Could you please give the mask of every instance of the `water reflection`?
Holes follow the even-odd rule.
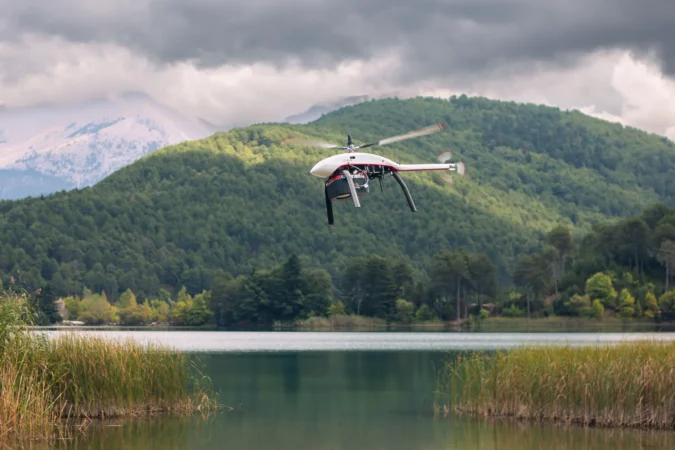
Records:
[[[547,425],[531,424],[515,421],[467,419],[453,421],[452,428],[454,432],[452,438],[442,446],[432,448],[474,450],[538,450],[542,449],[553,450],[613,450],[660,449],[673,448],[675,435],[671,432],[587,428],[559,425]]]
[[[619,450],[655,448],[675,448],[675,433],[605,430],[452,417],[435,417],[432,410],[436,368],[447,356],[455,357],[457,353],[411,351],[399,352],[334,351],[330,352],[241,353],[201,354],[201,359],[218,392],[221,402],[234,408],[205,421],[195,418],[167,418],[117,423],[115,427],[108,426],[93,430],[86,439],[61,443],[57,448],[76,449],[177,449],[211,450],[229,448],[240,450],[257,449],[311,449],[320,450],[347,449],[494,450],[550,449],[557,450]]]
[[[591,345],[599,343],[613,343],[629,340],[642,340],[646,339],[671,341],[675,340],[675,333],[634,332],[630,333],[476,333],[396,332],[387,333],[371,332],[232,332],[200,331],[158,331],[150,329],[142,331],[124,331],[103,329],[93,330],[73,330],[61,329],[57,330],[40,331],[52,336],[66,332],[71,332],[117,339],[125,339],[130,338],[142,343],[160,343],[174,347],[182,351],[197,352],[221,352],[225,351],[244,352],[276,351],[282,352],[343,351],[367,350],[380,351],[386,350],[399,352],[412,350],[433,351],[511,348],[526,345]]]
[[[323,450],[346,449],[369,449],[474,450],[637,450],[674,448],[675,440],[671,432],[645,432],[633,430],[596,429],[461,418],[451,420],[402,415],[398,417],[374,418],[368,423],[357,424],[349,419],[327,422],[317,415],[301,424],[273,420],[253,421],[243,412],[222,413],[220,418],[205,420],[168,418],[112,423],[116,426],[99,427],[87,437],[74,441],[64,441],[55,446],[33,445],[26,447],[38,450],[52,448],[76,450],[107,449],[142,450],[146,449],[187,450],[212,450],[226,448],[247,449],[310,449]]]

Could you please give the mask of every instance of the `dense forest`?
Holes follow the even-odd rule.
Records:
[[[325,298],[342,299],[345,310],[391,318],[397,309],[390,299],[408,300],[417,312],[423,304],[443,318],[466,316],[467,306],[484,302],[496,307],[494,291],[524,289],[512,313],[570,312],[566,297],[584,302],[585,280],[593,270],[605,270],[612,262],[625,265],[628,273],[651,277],[662,268],[646,247],[627,258],[629,244],[614,241],[607,221],[639,215],[645,204],[675,204],[675,147],[667,139],[579,114],[541,106],[510,103],[462,96],[449,99],[378,100],[339,109],[308,125],[263,124],[216,134],[206,139],[163,148],[109,176],[93,187],[36,198],[0,202],[0,280],[33,291],[41,287],[57,297],[103,296],[113,305],[132,294],[140,306],[165,297],[168,307],[179,300],[210,304],[210,312],[221,321],[320,314],[332,303]],[[436,173],[404,174],[419,212],[411,213],[398,185],[390,178],[365,196],[358,211],[349,201],[335,205],[336,227],[327,226],[322,181],[307,173],[315,162],[336,152],[290,144],[291,137],[310,136],[343,144],[348,131],[359,144],[440,122],[449,124],[445,132],[377,149],[377,153],[407,163],[434,162],[437,154],[446,148],[467,164],[467,176],[445,184]],[[549,308],[542,302],[545,283],[531,281],[543,255],[542,242],[559,226],[569,230],[573,243],[585,239],[610,239],[602,261],[579,255],[554,277],[561,296]],[[276,276],[294,254],[307,274],[302,288],[314,307],[274,307],[273,302],[296,294],[269,294],[280,288]],[[219,290],[237,294],[270,298],[244,314],[229,302],[199,297]],[[349,274],[358,274],[380,269],[386,288],[349,292],[360,283],[339,281]],[[459,305],[446,299],[457,284],[448,278],[433,284],[445,265],[459,268]],[[495,281],[472,282],[469,274],[482,264],[493,268]],[[636,224],[635,234],[645,231]]]
[[[659,204],[646,209],[638,216],[598,225],[581,239],[575,240],[569,228],[557,226],[544,235],[536,252],[519,256],[514,269],[511,286],[499,286],[496,267],[485,253],[475,253],[463,248],[437,250],[432,256],[429,270],[418,277],[407,262],[375,254],[352,259],[342,273],[333,278],[324,268],[306,266],[294,253],[282,264],[235,277],[228,274],[216,278],[211,289],[191,296],[183,286],[175,296],[162,288],[156,297],[139,301],[132,290],[125,290],[117,301],[110,301],[104,291],[96,294],[86,288],[81,295],[65,297],[63,315],[58,314],[54,301],[58,299],[49,283],[34,296],[34,303],[41,313],[41,323],[50,324],[65,318],[90,324],[119,323],[123,325],[137,325],[155,322],[197,326],[211,323],[219,326],[272,324],[278,322],[289,324],[333,316],[375,318],[384,323],[403,323],[437,321],[483,320],[491,316],[521,317],[573,316],[600,319],[617,316],[622,319],[675,320],[675,287],[672,282],[675,259],[675,210]],[[21,289],[15,279],[11,279],[9,289]]]

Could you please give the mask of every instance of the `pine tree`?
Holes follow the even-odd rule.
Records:
[[[37,324],[42,326],[49,325],[62,321],[62,318],[58,312],[55,303],[57,298],[50,284],[48,284],[43,288],[41,289],[35,300],[35,305],[38,315]]]
[[[304,298],[306,291],[306,283],[303,274],[301,262],[296,254],[292,254],[283,267],[283,280],[282,284],[283,294],[283,303],[285,308],[284,319],[291,320],[303,314],[305,306]]]

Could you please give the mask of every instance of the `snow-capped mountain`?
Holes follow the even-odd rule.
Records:
[[[96,100],[69,105],[53,106],[49,105],[22,109],[0,109],[0,199],[14,199],[51,193],[64,189],[78,188],[92,185],[111,173],[159,148],[184,141],[204,138],[217,130],[203,122],[187,118],[142,94],[128,94],[115,99]]]

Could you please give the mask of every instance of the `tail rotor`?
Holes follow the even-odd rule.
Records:
[[[463,162],[451,163],[450,162],[452,158],[452,152],[449,150],[445,150],[438,154],[437,157],[438,162],[444,164],[449,163],[451,166],[450,170],[454,169],[459,176],[465,176],[466,167]],[[451,175],[443,172],[440,176],[442,180],[448,184],[453,184],[453,179]]]

